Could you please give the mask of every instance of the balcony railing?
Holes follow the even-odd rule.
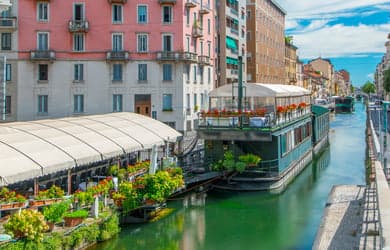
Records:
[[[32,50],[34,51],[30,51],[30,59],[34,61],[52,61],[56,59],[56,56],[55,51],[51,50]]]
[[[162,4],[169,4],[173,5],[176,4],[176,0],[159,0],[159,3]]]
[[[199,9],[199,14],[204,15],[210,13],[210,6],[205,4],[204,3],[201,7],[200,11]]]
[[[302,109],[276,115],[272,111],[271,113],[259,114],[244,113],[240,114],[236,112],[224,113],[219,112],[215,114],[212,110],[210,113],[201,113],[199,120],[199,129],[205,128],[206,129],[236,128],[268,129],[286,125],[291,122],[301,119],[310,115],[310,108],[309,106]]]
[[[198,62],[198,58],[197,54],[189,52],[180,52],[179,55],[179,59],[185,61],[190,62],[194,62],[194,63]]]
[[[181,61],[194,62],[198,62],[198,59],[197,54],[189,52],[161,51],[159,52],[157,52],[157,60],[164,61]]]
[[[106,54],[106,60],[111,61],[128,61],[129,59],[129,53],[126,51],[108,51]]]
[[[109,0],[107,1],[111,4],[123,4],[127,3],[127,0]]]
[[[162,52],[157,52],[157,59],[160,60],[165,61],[169,61],[178,60],[179,58],[179,54],[178,52],[168,51],[160,51]]]
[[[197,1],[195,0],[187,0],[185,3],[185,7],[188,8],[192,8],[197,6]]]
[[[202,55],[198,57],[198,60],[199,64],[209,65],[210,63],[210,57],[203,55]]]
[[[15,30],[17,27],[17,18],[15,17],[0,17],[0,29],[3,30]]]
[[[198,38],[203,36],[203,32],[201,27],[196,24],[194,24],[192,30],[192,35],[194,38]]]
[[[88,32],[89,28],[89,22],[86,20],[70,20],[68,23],[69,31],[72,32]]]

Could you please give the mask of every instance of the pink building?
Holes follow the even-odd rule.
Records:
[[[31,0],[12,1],[13,6],[11,11],[5,15],[15,21],[15,28],[11,30],[0,27],[1,33],[11,33],[5,37],[12,44],[4,50],[2,45],[1,54],[7,55],[9,67],[12,76],[9,85],[13,84],[13,89],[8,90],[10,107],[9,120],[29,120],[43,118],[125,111],[135,112],[151,116],[168,124],[181,131],[192,130],[197,111],[207,106],[207,93],[213,88],[214,76],[214,27],[213,0],[110,0],[106,1],[86,0],[82,1],[58,0],[37,1]]]

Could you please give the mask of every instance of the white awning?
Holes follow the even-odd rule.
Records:
[[[65,170],[79,166],[85,165],[144,149],[150,149],[155,145],[164,145],[166,141],[175,142],[181,134],[167,125],[149,117],[131,113],[113,113],[102,115],[85,116],[24,122],[17,122],[0,124],[0,168],[1,186]]]
[[[310,91],[309,91],[304,88],[292,85],[274,84],[252,83],[243,84],[246,97],[270,97],[297,96],[310,95]],[[237,83],[233,87],[232,84],[227,84],[215,89],[210,92],[209,97],[231,97],[233,90],[234,96],[238,96]]]

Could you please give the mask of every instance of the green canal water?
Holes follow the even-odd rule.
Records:
[[[169,202],[167,206],[174,209],[169,215],[155,222],[139,225],[132,225],[124,228],[118,237],[108,242],[95,246],[94,249],[157,249],[166,250],[181,249],[190,250],[269,249],[311,249],[323,212],[327,197],[333,185],[346,184],[365,184],[365,121],[366,117],[364,105],[356,102],[355,113],[351,114],[339,114],[331,116],[330,146],[308,166],[288,187],[282,194],[271,194],[255,192],[251,193],[230,193],[213,191],[207,194],[193,194],[183,199]]]

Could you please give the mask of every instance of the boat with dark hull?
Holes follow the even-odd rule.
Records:
[[[253,154],[261,157],[261,161],[254,166],[248,167],[240,172],[233,172],[215,183],[214,187],[220,189],[242,191],[252,191],[267,190],[273,192],[280,192],[298,175],[313,158],[313,148],[317,152],[328,144],[329,114],[329,109],[311,105],[310,92],[303,88],[291,85],[246,83],[244,87],[246,95],[242,97],[245,101],[240,112],[235,103],[238,98],[231,95],[237,87],[230,85],[225,85],[210,92],[210,111],[201,113],[197,132],[199,137],[205,141],[205,158],[217,163],[223,161],[224,153],[228,151],[232,151],[236,159],[245,154]]]
[[[354,110],[354,98],[350,96],[345,96],[347,97],[338,97],[334,98],[335,104],[335,112],[338,113],[352,113]]]

